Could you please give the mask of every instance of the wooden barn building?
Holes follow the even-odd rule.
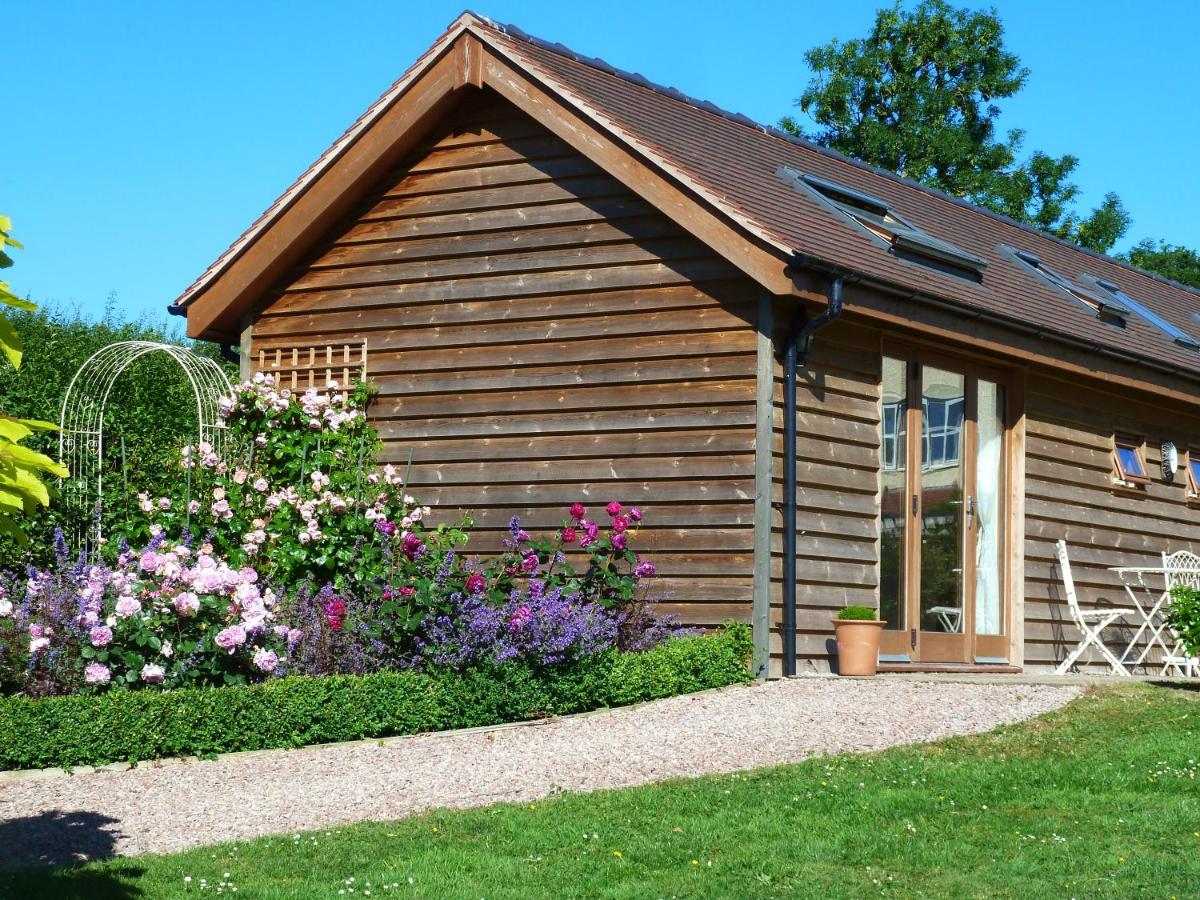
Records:
[[[381,391],[371,413],[393,462],[413,457],[412,490],[449,520],[464,512],[497,534],[516,512],[530,530],[551,529],[572,501],[637,503],[647,511],[638,546],[656,562],[662,603],[691,623],[753,622],[759,674],[829,669],[833,614],[846,603],[876,606],[887,621],[883,659],[900,666],[1049,667],[1075,643],[1053,547],[1067,539],[1081,595],[1121,602],[1111,566],[1157,563],[1163,551],[1200,547],[1199,495],[1200,449],[1200,294],[586,57],[466,13],[178,299],[192,337],[240,345],[245,368],[365,367]]]

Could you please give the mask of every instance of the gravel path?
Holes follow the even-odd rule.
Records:
[[[1079,694],[1077,688],[1028,685],[866,681],[813,678],[774,682],[664,700],[642,706],[521,726],[308,748],[232,755],[217,760],[144,764],[134,769],[93,771],[33,778],[0,775],[0,865],[52,863],[175,850],[232,839],[321,828],[352,821],[393,819],[437,807],[462,807],[539,799],[556,790],[586,791],[798,761],[814,755],[867,750],[982,731],[1058,708]]]

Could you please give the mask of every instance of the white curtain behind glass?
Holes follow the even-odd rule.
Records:
[[[1000,540],[1003,489],[1002,452],[1003,443],[1002,388],[981,378],[978,382],[978,422],[976,575],[976,634],[1001,635],[1001,603]]]

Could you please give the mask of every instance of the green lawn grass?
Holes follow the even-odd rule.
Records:
[[[1130,683],[1096,691],[1048,717],[980,736],[869,755],[847,755],[748,773],[586,795],[565,795],[537,804],[441,812],[412,819],[204,848],[177,855],[116,860],[75,869],[0,874],[0,895],[17,897],[162,898],[228,895],[257,898],[399,897],[857,897],[876,896],[1031,897],[1200,897],[1200,691]]]

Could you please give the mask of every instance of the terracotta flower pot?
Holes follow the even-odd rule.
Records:
[[[838,650],[838,674],[844,676],[874,676],[877,671],[880,637],[884,622],[880,620],[851,620],[833,619]]]

